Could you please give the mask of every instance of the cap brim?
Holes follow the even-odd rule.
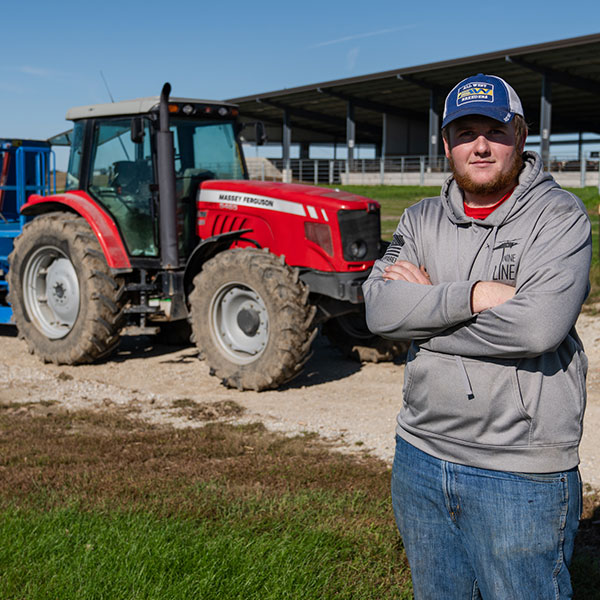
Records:
[[[466,106],[453,112],[453,113],[445,118],[442,123],[442,128],[447,127],[445,126],[459,118],[472,115],[477,115],[489,117],[502,123],[510,123],[516,113],[513,113],[497,107],[481,106],[471,105],[473,106]]]

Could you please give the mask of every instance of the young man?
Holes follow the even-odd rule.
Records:
[[[574,325],[588,291],[591,250],[590,223],[581,201],[558,186],[535,153],[523,151],[527,130],[520,101],[513,88],[497,76],[479,75],[462,80],[446,98],[442,129],[445,150],[453,171],[438,197],[426,199],[406,210],[385,256],[376,263],[364,287],[368,325],[374,333],[394,339],[413,341],[407,358],[392,480],[392,504],[411,568],[415,599],[446,600],[480,598],[502,600],[571,598],[572,592],[568,568],[581,509],[581,484],[577,468],[585,395],[586,358]]]

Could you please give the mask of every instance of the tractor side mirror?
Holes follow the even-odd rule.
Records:
[[[267,136],[265,127],[263,122],[259,121],[255,122],[240,122],[238,121],[235,126],[236,135],[240,135],[243,130],[251,125],[254,125],[255,145],[264,145],[267,141]]]
[[[267,136],[265,127],[263,121],[257,121],[255,124],[255,141],[256,145],[264,145],[267,141]]]
[[[131,121],[131,141],[136,144],[142,143],[145,135],[143,118],[139,117],[134,117]]]

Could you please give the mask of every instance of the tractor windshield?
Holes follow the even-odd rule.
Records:
[[[175,158],[175,170],[178,179],[187,179],[197,177],[204,179],[239,179],[244,178],[244,170],[240,152],[236,139],[233,122],[195,121],[171,118],[171,129],[174,134]]]
[[[195,244],[196,204],[198,188],[203,181],[211,179],[245,179],[245,172],[240,150],[236,137],[233,122],[208,120],[202,121],[171,117],[170,128],[173,133],[174,141],[177,208],[177,220],[180,256],[188,256]]]

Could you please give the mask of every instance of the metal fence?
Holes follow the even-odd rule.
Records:
[[[446,157],[439,157],[429,162],[428,156],[402,156],[371,159],[290,159],[286,165],[282,159],[246,158],[251,179],[318,184],[391,185],[441,185],[451,172]],[[581,161],[556,156],[550,159],[550,171],[561,184],[571,187],[582,187],[600,184],[598,159]]]

